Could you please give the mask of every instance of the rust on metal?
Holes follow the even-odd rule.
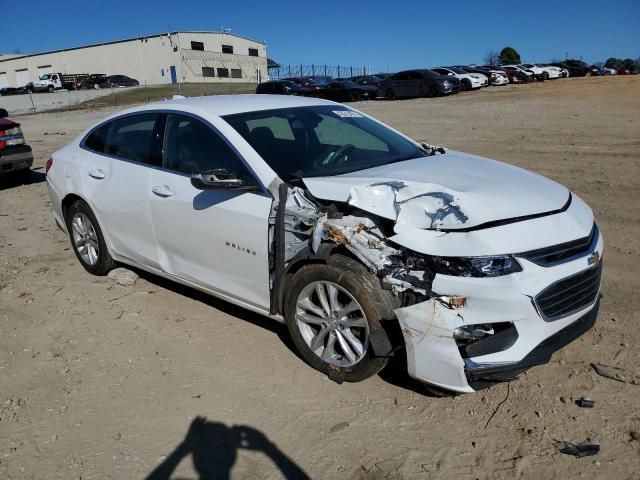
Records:
[[[451,307],[456,308],[461,308],[465,306],[466,306],[467,299],[466,297],[462,297],[454,296],[455,297],[450,297],[449,302],[448,302]]]

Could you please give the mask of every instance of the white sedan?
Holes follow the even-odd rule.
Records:
[[[466,91],[488,86],[489,81],[487,76],[479,73],[469,73],[458,67],[439,67],[430,69],[444,76],[452,76],[458,78],[460,82],[461,89]]]
[[[552,66],[541,66],[534,64],[521,64],[520,67],[524,69],[533,71],[536,76],[539,76],[545,79],[554,79],[562,77],[562,69],[558,67]]]
[[[365,114],[340,104],[313,98],[258,95],[184,98],[131,108],[98,122],[52,156],[46,166],[48,188],[57,224],[67,232],[78,260],[90,274],[103,275],[122,262],[212,294],[260,314],[285,321],[295,346],[310,365],[337,382],[362,380],[382,370],[391,355],[406,355],[409,375],[446,390],[470,392],[496,381],[509,380],[531,366],[548,362],[553,353],[588,330],[595,322],[599,304],[603,241],[589,206],[567,188],[537,174],[504,163],[417,142]]]

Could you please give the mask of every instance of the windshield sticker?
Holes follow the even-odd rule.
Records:
[[[332,112],[342,118],[362,118],[362,115],[357,112],[348,110],[340,110],[336,111]]]

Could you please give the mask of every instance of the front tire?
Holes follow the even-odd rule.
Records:
[[[389,88],[385,90],[385,98],[388,100],[396,100],[397,98],[396,92],[393,89]]]
[[[431,97],[437,97],[440,95],[440,91],[438,87],[435,85],[431,85],[428,90],[428,96]]]
[[[355,102],[360,101],[361,97],[359,92],[355,90],[353,90],[349,92],[349,100],[353,102]]]
[[[472,89],[472,85],[470,81],[468,79],[464,79],[461,83],[461,87],[463,91],[469,91]]]
[[[96,218],[88,204],[81,200],[76,200],[69,208],[66,214],[67,227],[70,237],[73,249],[78,259],[82,265],[89,273],[99,276],[104,276],[116,266],[115,262],[109,254],[105,240]]]
[[[300,354],[309,365],[333,378],[353,382],[361,381],[378,373],[387,363],[387,357],[375,357],[370,344],[370,334],[382,328],[380,322],[385,316],[385,311],[391,309],[389,300],[380,287],[378,279],[359,263],[347,257],[335,256],[329,264],[313,264],[302,267],[290,280],[287,288],[284,307],[284,315],[291,338]]]
[[[54,93],[54,89],[55,90],[53,86],[50,85],[48,88],[48,92],[50,93]]]

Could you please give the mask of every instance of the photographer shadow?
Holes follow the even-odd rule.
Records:
[[[233,426],[229,427],[222,423],[208,421],[203,417],[197,417],[192,423],[184,439],[168,457],[149,474],[146,480],[168,480],[179,464],[186,456],[191,455],[194,468],[198,475],[200,480],[225,480],[231,478],[231,470],[235,463],[238,449],[243,449],[261,452],[268,456],[286,479],[293,480],[310,478],[299,466],[285,455],[274,443],[270,442],[262,432],[247,426]]]

